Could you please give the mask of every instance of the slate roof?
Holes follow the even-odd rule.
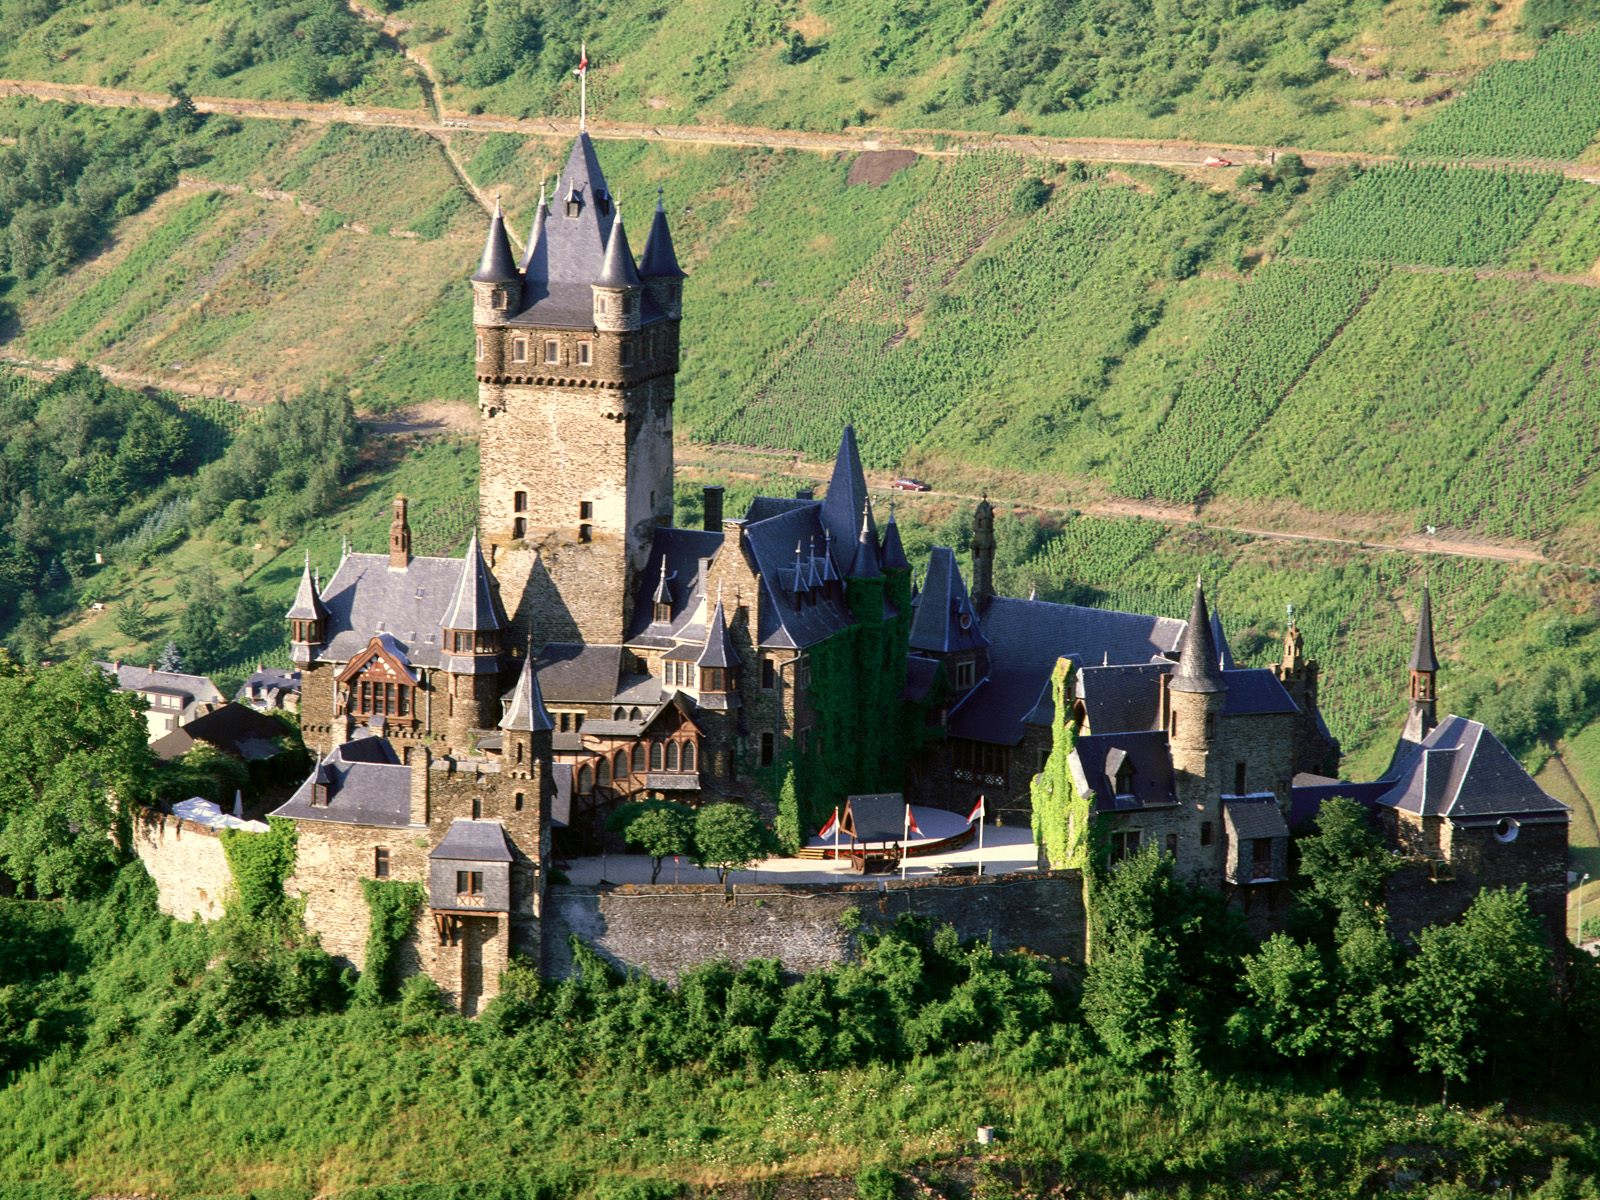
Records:
[[[258,692],[269,693],[273,692],[294,693],[300,692],[302,684],[302,676],[301,671],[262,667],[251,674],[236,694],[235,699],[240,700],[248,699]]]
[[[700,561],[716,557],[724,542],[723,532],[676,528],[658,528],[653,531],[651,553],[639,577],[630,627],[626,640],[630,643],[662,648],[683,637],[699,612],[701,595]],[[672,605],[672,619],[665,624],[654,622],[654,605],[662,587],[663,567],[666,579],[666,593]]]
[[[1076,784],[1093,799],[1096,812],[1129,811],[1141,808],[1170,806],[1177,803],[1170,752],[1166,732],[1159,730],[1105,735],[1086,735],[1078,737],[1071,759]],[[1131,793],[1118,798],[1115,786],[1117,772],[1125,762],[1132,766]]]
[[[1212,607],[1210,617],[1210,621],[1213,640],[1217,649],[1219,666],[1224,670],[1233,669],[1236,665],[1223,625],[1220,610]]]
[[[1175,664],[1168,661],[1109,666],[1084,666],[1077,673],[1075,684],[1076,697],[1084,704],[1087,728],[1096,734],[1151,730],[1158,726],[1160,714],[1160,677],[1171,672]]]
[[[1227,690],[1223,711],[1224,717],[1299,712],[1298,708],[1273,672],[1264,668],[1240,668],[1219,672]]]
[[[618,646],[589,646],[573,643],[551,643],[545,647],[537,666],[541,691],[547,702],[566,703],[608,701],[616,697],[621,679],[622,648]]]
[[[472,282],[510,283],[519,281],[517,265],[512,253],[505,228],[503,211],[497,198],[494,212],[491,217],[485,244],[478,269],[471,277]]]
[[[452,630],[499,631],[504,625],[490,574],[482,556],[476,531],[474,531],[459,570],[458,580],[449,606],[441,622],[443,628]]]
[[[319,595],[310,566],[308,552],[295,599],[291,608],[285,616],[285,620],[317,620],[326,617],[326,610]]]
[[[332,750],[286,802],[270,815],[302,820],[393,828],[406,827],[410,822],[411,768],[401,764],[387,739],[362,735]],[[311,802],[313,784],[321,778],[330,784],[330,801],[327,807],[314,807]]]
[[[545,234],[550,212],[544,184],[541,182],[541,192],[523,258],[519,266],[524,275],[539,279],[548,278],[548,248]]]
[[[904,698],[909,701],[916,702],[925,699],[933,685],[940,665],[937,660],[911,653],[907,660],[907,677]]]
[[[1409,663],[1411,670],[1421,672],[1437,672],[1439,668],[1434,646],[1430,591],[1424,586],[1413,650]]]
[[[881,558],[881,563],[884,570],[909,570],[910,564],[905,554],[896,519],[892,509],[884,529]]]
[[[1273,800],[1230,799],[1223,802],[1226,823],[1238,840],[1260,838],[1289,837],[1289,830],[1278,804]]]
[[[327,642],[315,652],[320,661],[347,662],[361,652],[375,634],[390,634],[413,666],[432,668],[442,665],[440,624],[461,580],[463,563],[461,559],[413,556],[405,568],[391,570],[387,554],[348,554],[324,589],[323,600],[328,610]]]
[[[1394,785],[1378,797],[1374,803],[1423,816],[1446,817],[1458,824],[1494,823],[1503,817],[1525,820],[1565,822],[1571,818],[1569,808],[1541,790],[1508,750],[1481,723],[1451,714],[1432,731],[1402,769]]]
[[[855,623],[839,588],[822,589],[803,599],[796,587],[796,546],[822,545],[827,542],[823,502],[804,501],[745,526],[744,548],[750,568],[762,577],[755,634],[759,646],[777,648],[806,648]],[[802,557],[801,566],[809,574],[810,562]],[[843,544],[854,550],[855,544],[853,531],[850,540]],[[843,575],[836,560],[831,564],[839,577]]]
[[[118,688],[125,691],[148,692],[185,697],[192,703],[222,704],[226,698],[208,677],[184,673],[160,671],[150,667],[140,667],[124,663],[110,663],[101,661],[96,664],[107,674],[113,677]]]
[[[685,273],[679,267],[669,227],[662,196],[658,189],[658,201],[647,238],[639,269],[642,276],[657,278],[683,278]]]
[[[513,858],[504,828],[499,821],[481,819],[457,818],[452,821],[445,836],[430,853],[429,858],[455,861],[512,862]]]
[[[642,285],[642,281],[636,267],[626,235],[622,216],[619,209],[615,216],[607,245],[605,257],[600,275],[596,282],[603,286],[612,288],[635,287]]]
[[[1222,676],[1219,650],[1215,640],[1201,582],[1197,577],[1190,616],[1179,646],[1179,661],[1169,686],[1172,691],[1188,693],[1212,693],[1225,690],[1227,685]]]
[[[845,425],[833,470],[822,504],[821,521],[836,546],[853,556],[858,539],[863,512],[867,504],[868,492],[853,425]]]
[[[204,742],[224,753],[248,762],[267,760],[281,752],[274,739],[285,736],[289,732],[283,723],[248,706],[230,702],[183,725],[153,742],[150,748],[157,758],[168,761],[181,757],[199,742]]]
[[[701,667],[730,668],[739,665],[740,659],[727,632],[723,606],[720,599],[716,605],[704,646],[697,659],[697,665]]]
[[[977,611],[970,598],[952,549],[936,546],[931,549],[924,584],[916,602],[909,641],[913,649],[935,654],[942,654],[975,649],[988,644]]]
[[[554,727],[554,722],[545,706],[533,660],[525,660],[500,725],[500,729],[527,732],[551,731]]]

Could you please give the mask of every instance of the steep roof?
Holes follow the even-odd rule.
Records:
[[[823,526],[832,536],[833,544],[843,552],[854,556],[863,511],[868,501],[868,492],[853,425],[847,425],[843,431],[834,466],[822,505],[821,518]]]
[[[860,529],[853,558],[847,577],[853,579],[871,579],[881,577],[878,548],[872,521],[870,497],[863,507]]]
[[[309,553],[307,553],[302,575],[294,602],[285,619],[290,620],[320,620],[326,618],[327,612],[320,596],[309,563]]]
[[[462,563],[456,587],[441,623],[443,629],[484,632],[498,631],[502,626],[492,580],[481,553],[477,535],[474,530]]]
[[[1219,608],[1212,607],[1210,617],[1211,630],[1214,643],[1217,649],[1219,666],[1225,671],[1232,669],[1236,666],[1230,644],[1226,636]]]
[[[909,641],[913,649],[929,653],[947,653],[977,648],[988,643],[976,610],[969,596],[953,551],[946,547],[933,547],[930,551],[926,577],[915,606]]]
[[[1425,585],[1423,592],[1414,644],[1409,666],[1412,671],[1423,672],[1438,672],[1439,666],[1435,653],[1430,591]]]
[[[802,575],[797,587],[795,545],[807,546],[815,540],[826,540],[822,517],[823,503],[807,500],[793,505],[772,506],[766,519],[745,523],[743,545],[749,568],[760,577],[761,590],[757,602],[755,639],[760,646],[774,648],[806,648],[853,624],[854,618],[836,588],[822,588],[802,601],[799,594],[810,575],[810,564],[802,558],[798,565]],[[845,544],[853,550],[856,544],[853,538]]]
[[[1149,807],[1166,807],[1177,803],[1169,745],[1165,731],[1155,731],[1080,736],[1073,749],[1070,762],[1077,785],[1092,798],[1097,812],[1126,811]],[[1128,770],[1129,792],[1118,795],[1116,785],[1117,775],[1125,766]]]
[[[642,285],[642,281],[636,267],[626,235],[622,216],[619,209],[614,219],[601,272],[595,282],[601,286],[618,288]]]
[[[546,279],[548,275],[548,247],[546,237],[546,228],[550,215],[544,184],[541,182],[541,192],[523,259],[519,265],[524,276],[538,280]]]
[[[671,527],[653,529],[650,555],[638,578],[627,639],[628,643],[662,648],[691,633],[694,625],[705,621],[700,615],[701,561],[715,558],[724,544],[723,532]],[[664,623],[655,621],[655,603],[668,603],[671,607],[670,619]]]
[[[336,747],[320,762],[290,798],[270,815],[310,821],[394,828],[406,827],[410,822],[411,768],[401,764],[387,739],[368,734]],[[326,807],[311,805],[314,783],[325,782],[331,791]]]
[[[723,606],[720,600],[716,604],[704,646],[696,660],[698,667],[730,668],[738,665],[741,659],[732,643],[727,630]]]
[[[640,272],[643,276],[655,278],[680,278],[684,276],[677,260],[661,193],[658,189],[658,201],[640,265]]]
[[[556,185],[551,217],[546,227],[548,250],[547,273],[541,281],[591,284],[601,276],[615,213],[608,187],[588,132],[580,132]],[[568,207],[574,201],[574,215],[568,215]]]
[[[404,569],[390,569],[388,554],[349,554],[323,590],[323,601],[328,609],[327,642],[315,653],[319,661],[347,662],[366,648],[372,636],[389,633],[403,649],[406,659],[415,666],[430,668],[442,666],[441,631],[443,617],[462,581],[463,559],[413,556]]]
[[[1456,823],[1490,824],[1504,817],[1525,820],[1564,822],[1570,820],[1569,808],[1540,789],[1509,751],[1480,723],[1451,714],[1438,725],[1403,766],[1394,785],[1374,802],[1423,816],[1447,817]]]
[[[898,526],[892,507],[884,529],[882,549],[882,566],[884,570],[900,570],[909,569],[910,565],[903,548]]]
[[[497,198],[495,209],[491,217],[487,235],[478,270],[471,277],[472,282],[499,283],[517,282],[520,278],[505,228],[503,211]]]
[[[551,731],[554,727],[554,722],[545,706],[534,663],[531,658],[525,661],[500,724],[501,729],[512,731],[536,732]]]
[[[1179,663],[1172,676],[1170,690],[1188,693],[1212,693],[1226,690],[1218,648],[1214,638],[1201,580],[1197,578],[1191,611],[1179,648]]]
[[[1147,663],[1083,667],[1078,671],[1075,684],[1077,698],[1083,701],[1088,728],[1099,734],[1154,729],[1159,725],[1160,677],[1174,672],[1176,664],[1165,660]],[[1297,706],[1272,671],[1261,668],[1236,668],[1221,672],[1227,690],[1222,714],[1227,717],[1296,713]]]
[[[513,858],[503,825],[494,820],[455,818],[445,836],[429,855],[429,859],[475,862],[512,862]]]

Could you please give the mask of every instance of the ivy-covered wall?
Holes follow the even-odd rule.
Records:
[[[392,997],[393,991],[392,966],[399,946],[414,928],[417,914],[425,899],[422,883],[391,880],[363,879],[359,882],[371,917],[363,970],[356,987],[356,998],[369,1003]]]
[[[1071,773],[1069,761],[1077,739],[1078,729],[1071,702],[1074,692],[1074,667],[1069,659],[1061,658],[1052,673],[1052,694],[1055,700],[1052,724],[1052,748],[1043,769],[1031,782],[1034,840],[1043,848],[1053,869],[1083,868],[1087,865],[1090,836],[1090,799],[1078,792]]]
[[[845,599],[856,619],[853,625],[809,650],[809,698],[815,718],[806,753],[792,753],[774,765],[769,785],[778,798],[777,834],[789,850],[801,844],[850,793],[904,790],[907,761],[927,739],[924,704],[908,705],[904,698],[911,617],[910,570],[887,571],[882,578],[848,580]]]
[[[298,837],[293,821],[275,817],[268,820],[269,828],[266,834],[234,829],[222,829],[220,838],[233,878],[236,903],[244,916],[253,920],[268,919],[287,912],[288,901],[284,888],[285,881],[294,872]]]

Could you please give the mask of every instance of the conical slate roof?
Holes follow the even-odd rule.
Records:
[[[595,283],[605,287],[617,287],[640,286],[642,281],[634,262],[625,231],[621,214],[619,210],[614,220],[601,273]]]
[[[501,729],[510,731],[533,732],[543,732],[553,730],[554,723],[544,703],[533,662],[530,658],[525,661],[510,702],[500,724]]]
[[[667,571],[667,560],[664,554],[662,558],[660,576],[656,587],[652,595],[652,603],[670,605],[674,602]]]
[[[936,546],[930,550],[925,585],[919,589],[914,586],[915,609],[908,643],[913,649],[938,654],[979,647],[987,642],[953,552],[949,548]]]
[[[1211,628],[1213,639],[1217,649],[1219,666],[1224,670],[1230,670],[1236,668],[1230,645],[1226,637],[1219,608],[1212,608],[1210,615]]]
[[[1197,578],[1190,617],[1179,645],[1179,663],[1171,676],[1170,691],[1190,693],[1213,693],[1227,690],[1219,662],[1219,652],[1214,638],[1201,580]]]
[[[699,667],[731,668],[738,665],[741,660],[728,635],[723,606],[720,599],[716,605],[708,631],[705,645],[696,661]]]
[[[863,506],[860,531],[857,542],[855,554],[848,577],[852,579],[871,579],[881,577],[880,560],[872,523],[870,501]]]
[[[509,283],[518,281],[519,275],[506,232],[503,211],[497,198],[495,209],[490,221],[488,234],[478,270],[471,278],[472,282],[495,283]]]
[[[327,611],[321,600],[309,563],[309,554],[307,554],[302,576],[293,605],[286,615],[286,620],[320,620],[326,618]]]
[[[656,278],[683,278],[684,273],[679,266],[668,224],[663,198],[658,190],[658,201],[640,265],[640,275]]]
[[[860,517],[867,499],[868,492],[853,426],[847,425],[844,430],[821,511],[822,524],[841,554],[849,556],[855,553]],[[848,566],[848,557],[841,560],[841,565]]]
[[[1414,646],[1409,664],[1411,670],[1419,672],[1437,672],[1439,667],[1435,652],[1431,608],[1431,598],[1429,590],[1425,585],[1422,598]]]
[[[525,276],[536,282],[548,278],[548,250],[546,231],[550,212],[544,187],[541,183],[541,194],[528,240],[527,249],[519,268]]]
[[[905,554],[894,514],[892,508],[885,526],[882,547],[882,567],[886,570],[898,570],[909,569],[910,564]]]
[[[441,623],[442,628],[451,630],[492,631],[502,628],[489,573],[480,551],[477,535],[474,530],[467,550],[458,583],[450,605]]]
[[[545,227],[547,254],[543,276],[530,272],[529,283],[557,282],[591,284],[601,277],[615,212],[606,181],[588,134],[582,131],[577,138],[553,194],[550,216]]]

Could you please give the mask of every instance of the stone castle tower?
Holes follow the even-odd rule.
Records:
[[[498,204],[473,284],[476,364],[481,418],[479,523],[505,608],[519,627],[531,618],[541,641],[620,644],[657,525],[670,524],[673,510],[673,408],[679,352],[682,280],[663,207],[659,200],[642,260],[635,265],[622,220],[586,133],[580,133],[550,200],[542,195],[522,263],[514,261]]]

